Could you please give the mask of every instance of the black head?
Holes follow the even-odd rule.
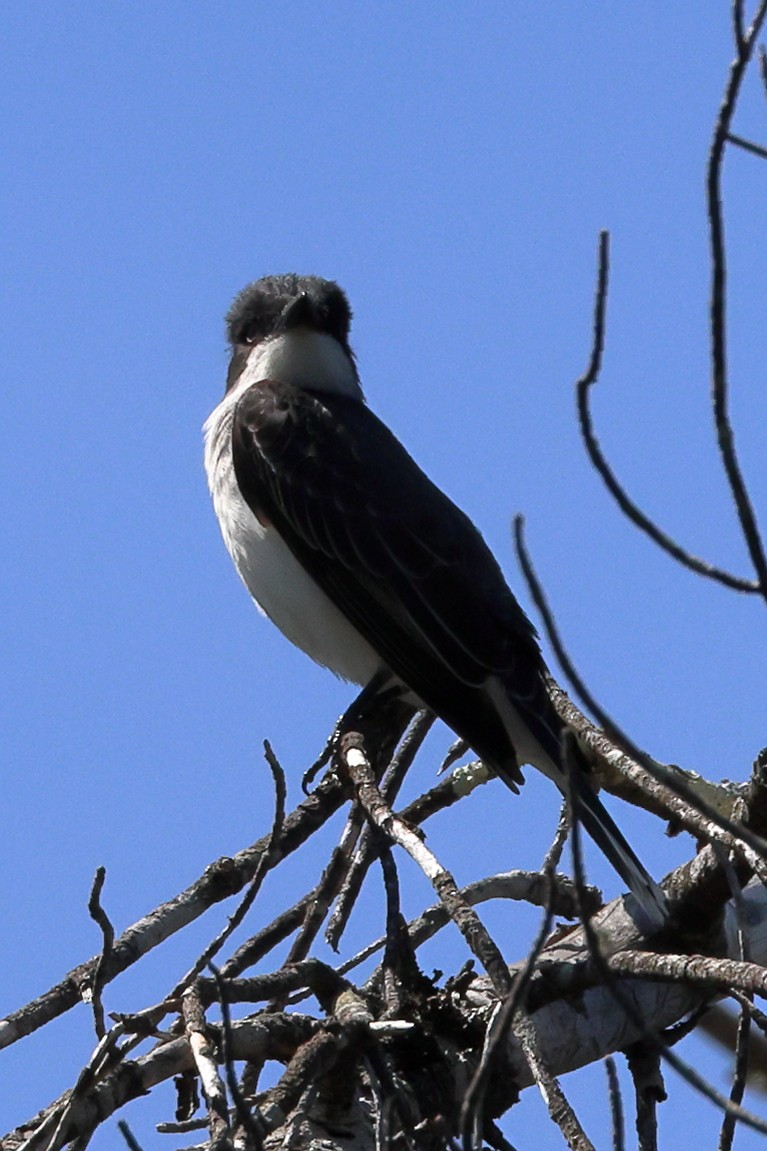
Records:
[[[317,277],[287,274],[263,277],[244,288],[236,297],[226,317],[228,339],[233,348],[253,346],[268,337],[291,328],[306,326],[334,337],[349,352],[348,342],[351,319],[351,309],[343,290],[334,282]]]

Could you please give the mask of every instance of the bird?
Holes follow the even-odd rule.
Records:
[[[547,670],[535,630],[508,585],[497,560],[472,520],[426,475],[395,436],[367,405],[350,339],[352,313],[346,294],[336,282],[315,275],[268,275],[246,286],[235,298],[225,320],[231,353],[225,394],[204,424],[205,472],[223,538],[238,573],[259,608],[296,647],[341,678],[357,685],[379,684],[436,713],[513,792],[524,782],[521,765],[533,765],[566,791],[563,730],[546,685]],[[584,827],[633,894],[650,930],[660,929],[667,916],[666,899],[605,808],[589,778],[585,756],[578,750],[571,777]]]

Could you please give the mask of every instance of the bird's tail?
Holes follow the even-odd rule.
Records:
[[[592,787],[586,775],[577,770],[571,772],[576,813],[587,832],[628,887],[647,919],[649,929],[654,932],[662,928],[668,917],[668,907],[665,895],[659,885],[654,881],[640,861]]]
[[[517,668],[515,680],[490,677],[484,686],[485,699],[489,704],[490,719],[496,721],[493,728],[488,723],[488,710],[482,715],[484,746],[475,733],[465,733],[470,743],[514,792],[523,781],[518,764],[530,763],[553,781],[563,793],[567,788],[568,765],[565,761],[563,742],[564,725],[553,706],[543,676],[534,663],[535,676],[521,686]],[[646,921],[642,926],[649,933],[660,929],[668,918],[668,907],[663,891],[646,870],[600,800],[590,780],[590,763],[576,736],[571,742],[572,767],[569,773],[577,814],[586,830],[632,893]]]

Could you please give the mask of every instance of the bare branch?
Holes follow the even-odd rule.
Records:
[[[730,1102],[734,1105],[741,1105],[744,1096],[748,1069],[749,1035],[751,1019],[747,1010],[742,1007],[740,1015],[737,1034],[734,1075],[730,1095]],[[723,1118],[718,1147],[718,1151],[730,1151],[735,1131],[736,1117],[732,1112],[728,1111]]]
[[[517,973],[512,988],[496,1011],[492,1014],[486,1031],[482,1057],[462,1103],[460,1121],[464,1147],[467,1151],[477,1143],[483,1125],[482,1118],[486,1091],[494,1057],[504,1042],[518,1012],[524,1011],[530,986],[539,958],[551,929],[555,891],[554,875],[569,824],[569,814],[566,803],[564,813],[560,818],[555,838],[546,855],[542,876],[546,893],[545,911],[539,930],[524,964]]]
[[[222,1028],[221,1037],[222,1059],[226,1071],[227,1083],[239,1125],[243,1128],[253,1147],[259,1151],[263,1146],[262,1133],[244,1099],[236,1078],[232,1056],[232,1033],[231,1018],[225,984],[218,969],[212,963],[208,965],[214,979],[222,1015]],[[235,1146],[237,1141],[235,1131]]]
[[[127,1122],[123,1120],[119,1120],[117,1124],[118,1129],[125,1141],[129,1151],[143,1151],[143,1150],[133,1134]]]
[[[710,319],[713,412],[721,458],[735,503],[743,534],[757,577],[760,592],[767,600],[767,560],[755,516],[735,450],[734,437],[728,413],[726,258],[721,183],[725,148],[745,72],[767,13],[767,0],[761,0],[748,31],[744,33],[742,4],[735,0],[733,15],[735,28],[736,56],[731,66],[711,144],[706,181],[711,257],[711,286]]]
[[[173,899],[165,903],[127,929],[116,941],[104,971],[104,982],[109,982],[161,943],[199,917],[213,905],[239,892],[253,877],[263,854],[269,847],[271,834],[233,857],[219,860],[209,865],[202,877]],[[29,1034],[80,1002],[84,989],[91,983],[99,958],[94,958],[70,971],[59,984],[0,1022],[0,1049]],[[295,851],[338,810],[345,798],[345,784],[330,774],[317,788],[285,821],[275,856],[275,861]]]
[[[612,740],[623,748],[651,776],[692,807],[697,809],[713,824],[747,846],[763,861],[767,858],[767,842],[744,825],[736,825],[707,803],[682,779],[642,752],[626,734],[598,704],[577,672],[564,647],[540,583],[536,576],[523,539],[523,517],[517,516],[514,521],[516,550],[528,587],[543,621],[547,636],[569,681],[585,706],[591,711]]]
[[[767,148],[757,144],[729,131],[726,136],[726,141],[733,144],[744,150],[764,159],[767,159]]]
[[[178,982],[167,998],[174,1000],[179,997],[211,961],[242,922],[254,902],[266,875],[275,860],[277,846],[285,821],[286,786],[284,773],[276,758],[268,741],[264,741],[265,757],[272,773],[275,792],[275,810],[271,830],[265,847],[258,859],[254,875],[244,897],[224,927],[207,946],[191,968]]]
[[[356,852],[326,929],[326,941],[336,951],[368,869],[375,858],[375,843],[369,823],[362,830]],[[382,794],[389,805],[394,803],[404,778],[434,721],[434,715],[426,711],[421,711],[416,715],[384,775],[381,785]]]
[[[633,1078],[636,1100],[636,1125],[639,1151],[657,1151],[657,1104],[667,1099],[657,1048],[642,1041],[627,1049],[626,1054],[629,1068]]]
[[[440,863],[415,832],[387,806],[377,787],[359,736],[355,733],[347,733],[342,742],[342,755],[361,802],[369,818],[393,842],[402,847],[418,865],[432,884],[451,917],[463,934],[472,952],[480,961],[498,990],[505,995],[509,988],[508,969],[498,948],[472,908],[463,900],[453,877]]]
[[[744,0],[732,0],[732,9],[733,33],[736,49],[739,54],[743,52],[745,44],[744,15]]]
[[[190,987],[183,996],[182,1005],[186,1034],[208,1108],[211,1144],[228,1151],[232,1149],[228,1107],[224,1086],[219,1074],[217,1053],[211,1040],[201,1000],[195,987]]]
[[[661,548],[690,570],[719,582],[732,589],[744,592],[758,592],[759,584],[736,576],[703,560],[684,549],[650,519],[628,495],[618,480],[604,455],[594,430],[590,406],[590,395],[600,373],[604,347],[609,269],[609,232],[602,231],[599,238],[598,273],[594,308],[593,341],[589,365],[584,375],[577,381],[576,392],[580,429],[589,458],[623,513]]]
[[[565,1096],[560,1084],[549,1068],[541,1050],[534,1024],[523,1012],[518,1012],[513,1023],[515,1033],[519,1039],[529,1065],[552,1120],[557,1124],[571,1151],[595,1151],[594,1146],[586,1135],[572,1107]]]
[[[113,925],[101,904],[100,899],[106,875],[106,870],[103,866],[98,868],[95,874],[89,899],[88,908],[91,917],[101,929],[103,942],[102,950],[97,962],[90,991],[93,1009],[95,1030],[98,1039],[102,1039],[106,1032],[102,999],[106,967],[113,949],[115,936]]]
[[[619,1079],[615,1062],[612,1056],[608,1056],[605,1060],[605,1069],[608,1085],[608,1092],[612,1122],[613,1140],[613,1151],[625,1151],[625,1130],[622,1099]]]

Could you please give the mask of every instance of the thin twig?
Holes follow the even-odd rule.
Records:
[[[657,1104],[665,1100],[666,1096],[657,1046],[643,1042],[636,1042],[626,1052],[627,1062],[634,1084],[636,1103],[636,1128],[638,1140],[638,1151],[657,1151]]]
[[[105,981],[109,982],[161,943],[199,917],[213,905],[238,893],[253,877],[263,852],[269,847],[270,835],[230,858],[215,861],[206,868],[202,876],[176,897],[160,905],[125,931],[116,941],[104,974]],[[90,985],[99,960],[97,956],[78,966],[44,994],[0,1021],[0,1049],[35,1031],[82,1001],[82,989]],[[298,849],[318,828],[326,823],[344,802],[346,785],[330,774],[324,778],[312,794],[299,805],[286,819],[276,852],[276,860],[280,860]]]
[[[168,999],[177,999],[211,961],[242,922],[253,903],[269,870],[273,865],[285,821],[286,782],[284,772],[277,760],[269,743],[266,739],[264,745],[265,758],[270,768],[274,784],[275,808],[271,830],[264,850],[259,857],[254,875],[244,896],[225,926],[207,946],[188,972],[181,978],[169,994]]]
[[[752,1021],[763,1034],[767,1036],[767,1014],[755,1006],[752,1001],[749,993],[745,993],[733,990],[731,994],[733,999],[742,1007],[748,1010],[751,1017]]]
[[[746,1006],[742,1005],[740,1009],[735,1050],[735,1063],[729,1100],[734,1104],[741,1105],[745,1092],[748,1070],[751,1016]],[[732,891],[737,923],[737,935],[738,957],[743,962],[750,960],[750,951],[747,940],[748,920],[741,887],[737,880],[732,863],[728,857],[723,860],[727,877]],[[718,1151],[731,1151],[735,1132],[736,1120],[730,1112],[723,1117],[720,1133]],[[726,853],[720,851],[720,857]]]
[[[211,1141],[212,1146],[231,1147],[229,1115],[226,1093],[219,1073],[215,1048],[210,1036],[201,1000],[196,987],[192,986],[184,994],[182,1004],[186,1035],[200,1079],[208,1110]]]
[[[625,1151],[625,1129],[621,1091],[615,1060],[612,1056],[607,1056],[604,1062],[606,1075],[608,1083],[608,1092],[612,1124],[612,1135],[613,1151]]]
[[[129,1151],[143,1151],[142,1147],[133,1134],[131,1129],[125,1120],[118,1120],[117,1127],[126,1143]]]
[[[711,284],[710,323],[713,413],[720,453],[748,551],[756,573],[760,593],[767,600],[767,559],[757,524],[756,517],[737,458],[728,411],[727,328],[726,255],[721,185],[724,153],[743,78],[767,12],[767,0],[762,0],[746,33],[743,29],[743,14],[741,0],[735,0],[733,11],[736,56],[731,66],[713,136],[709,157],[706,182],[711,258]]]
[[[353,781],[359,798],[368,816],[392,842],[400,845],[418,865],[430,881],[474,954],[483,966],[499,994],[506,994],[510,986],[510,976],[501,952],[474,910],[463,900],[453,877],[425,845],[420,837],[398,816],[393,813],[383,799],[378,789],[360,737],[357,733],[349,733],[342,739],[342,757]]]
[[[561,858],[570,830],[570,816],[568,802],[564,800],[561,807],[558,823],[554,838],[544,858],[541,870],[544,876],[549,876],[553,879]]]
[[[597,286],[595,293],[593,328],[593,341],[589,365],[583,376],[576,383],[576,393],[580,429],[589,458],[621,510],[631,521],[660,547],[680,563],[696,573],[715,580],[733,589],[745,592],[758,592],[759,584],[734,575],[694,555],[685,549],[653,522],[629,496],[618,480],[602,450],[594,430],[590,404],[591,391],[596,383],[601,369],[605,337],[607,296],[609,277],[609,232],[601,231],[599,241]]]
[[[590,954],[596,965],[602,970],[606,986],[618,1005],[639,1031],[643,1041],[657,1045],[660,1056],[690,1085],[724,1112],[763,1134],[767,1134],[767,1122],[730,1100],[710,1084],[698,1071],[683,1060],[665,1044],[655,1028],[642,1018],[631,998],[616,981],[611,958],[603,955],[598,936],[587,915],[581,918]],[[572,850],[577,891],[584,883],[579,824],[575,819],[572,831]],[[571,767],[571,755],[566,754],[565,759],[568,769],[568,777]],[[565,750],[570,741],[565,740]]]
[[[375,857],[375,839],[369,824],[362,830],[357,848],[327,926],[325,934],[326,942],[336,951],[343,933],[368,870]],[[433,713],[421,710],[414,718],[382,779],[381,791],[389,806],[394,804],[405,776],[435,719]]]
[[[255,964],[277,946],[302,924],[306,916],[308,906],[317,893],[317,887],[300,898],[292,907],[281,913],[269,924],[243,943],[221,967],[222,976],[228,979],[238,976],[249,967]]]
[[[757,144],[731,132],[728,132],[726,138],[727,142],[731,143],[750,153],[754,154],[760,158],[767,159],[767,148]]]
[[[93,977],[91,992],[95,1031],[98,1039],[102,1039],[106,1032],[102,999],[102,993],[106,980],[107,965],[113,951],[115,935],[113,926],[101,904],[100,899],[106,875],[106,869],[102,866],[96,870],[88,903],[89,914],[102,931],[102,948]]]
[[[526,1059],[552,1120],[557,1124],[571,1151],[595,1151],[594,1146],[587,1136],[572,1106],[567,1099],[556,1076],[551,1071],[543,1055],[533,1021],[523,1012],[517,1012],[514,1021],[514,1031],[522,1047]]]
[[[649,775],[702,814],[713,824],[750,848],[763,860],[767,859],[767,842],[747,827],[734,823],[701,798],[691,786],[644,753],[602,708],[587,688],[564,647],[542,587],[536,575],[524,542],[524,517],[516,516],[514,522],[516,551],[531,595],[543,621],[547,637],[569,682],[585,707],[591,712],[612,741],[626,751]]]
[[[239,1123],[243,1127],[253,1146],[258,1151],[263,1147],[263,1134],[257,1123],[240,1090],[231,1053],[232,1049],[231,1035],[232,1037],[231,1018],[225,983],[218,968],[210,962],[208,966],[217,987],[218,1001],[222,1015],[221,1047],[228,1087]]]
[[[569,825],[569,816],[566,811],[560,817],[554,840],[546,855],[541,877],[546,894],[544,915],[538,932],[523,966],[517,974],[511,991],[493,1014],[487,1027],[482,1057],[466,1092],[461,1108],[460,1127],[464,1151],[472,1151],[484,1126],[482,1117],[485,1094],[494,1057],[506,1036],[518,1009],[525,1006],[527,994],[539,957],[550,934],[554,913],[555,886],[554,875],[566,834],[566,829]]]
[[[737,1032],[734,1073],[730,1094],[730,1102],[734,1105],[741,1105],[744,1096],[748,1070],[749,1036],[751,1020],[748,1012],[745,1008],[741,1008]],[[730,1151],[735,1133],[736,1117],[732,1112],[727,1112],[723,1118],[718,1147],[718,1151]]]
[[[745,45],[744,15],[743,10],[744,4],[743,0],[733,0],[732,5],[733,36],[738,54],[742,53]]]
[[[379,854],[386,898],[386,941],[383,959],[382,983],[385,1003],[385,1018],[398,1018],[401,1014],[404,998],[404,982],[402,978],[403,971],[406,967],[404,947],[409,951],[409,957],[413,963],[413,952],[401,912],[399,878],[390,845],[387,841],[380,849]]]
[[[573,881],[568,877],[561,875],[553,877],[551,892],[547,888],[545,877],[539,872],[513,871],[492,876],[461,888],[459,893],[471,906],[493,899],[521,900],[540,907],[551,905],[554,914],[572,919],[577,913]],[[451,920],[443,904],[438,904],[429,908],[408,924],[411,945],[416,949],[432,938]],[[357,967],[385,946],[385,937],[381,937],[338,966],[337,971],[343,975]],[[589,909],[594,912],[603,904],[597,888],[589,888]]]
[[[156,1124],[155,1129],[159,1134],[186,1134],[195,1131],[207,1129],[207,1118],[201,1117],[174,1122],[162,1122]]]

